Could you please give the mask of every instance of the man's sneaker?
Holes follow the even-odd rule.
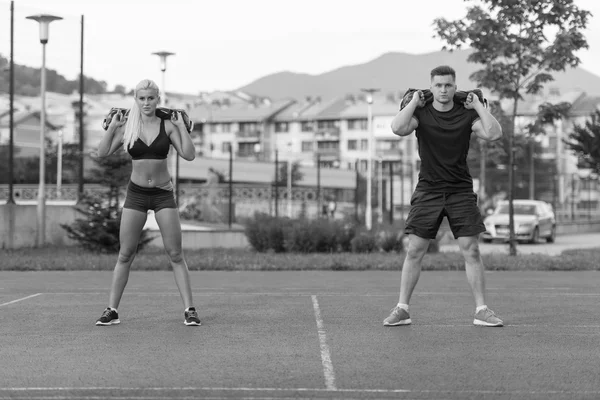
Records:
[[[473,324],[477,326],[498,327],[503,327],[503,321],[495,315],[495,314],[490,308],[486,308],[481,310],[475,314]]]
[[[193,307],[189,307],[187,311],[184,312],[184,324],[188,326],[196,326],[201,325],[201,322],[199,318],[195,308]]]
[[[105,326],[119,324],[120,322],[117,311],[113,309],[109,308],[106,308],[103,313],[101,317],[96,321],[96,325],[100,325]]]
[[[409,315],[408,311],[407,311],[397,306],[391,310],[391,314],[383,321],[383,326],[391,326],[410,325],[412,322]]]

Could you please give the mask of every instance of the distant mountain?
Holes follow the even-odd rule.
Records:
[[[427,88],[429,84],[429,73],[435,66],[446,64],[452,66],[457,72],[457,84],[459,89],[468,89],[476,86],[467,78],[475,71],[481,69],[481,65],[467,62],[467,58],[471,50],[459,50],[453,52],[441,51],[417,55],[397,52],[385,54],[367,63],[343,67],[318,75],[295,73],[286,71],[268,75],[238,89],[245,92],[274,99],[291,97],[299,99],[307,96],[329,98],[359,92],[361,88],[369,87],[380,88],[383,93],[403,92],[409,87]],[[600,77],[580,68],[574,68],[562,73],[554,73],[554,81],[546,85],[546,88],[554,87],[559,89],[561,93],[577,89],[585,90],[589,94],[600,94]]]

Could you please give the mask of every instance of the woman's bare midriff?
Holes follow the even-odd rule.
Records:
[[[136,184],[143,187],[154,187],[162,185],[170,181],[171,177],[168,170],[168,159],[144,159],[140,160],[132,160],[133,169],[132,167],[131,181]]]

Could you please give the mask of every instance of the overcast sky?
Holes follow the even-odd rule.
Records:
[[[85,18],[84,74],[107,82],[111,90],[117,83],[132,89],[141,79],[148,78],[162,84],[158,58],[150,53],[166,50],[177,54],[168,59],[166,90],[192,94],[204,91],[235,89],[265,75],[286,70],[301,73],[318,74],[343,66],[367,62],[387,52],[426,53],[440,50],[444,43],[433,37],[432,21],[438,16],[453,20],[463,17],[470,2],[459,0],[305,0],[301,1],[271,0],[15,0],[15,62],[40,68],[42,49],[39,40],[38,23],[24,18],[31,14],[48,13],[65,18],[50,25],[50,38],[47,48],[47,68],[54,69],[69,79],[77,79],[80,62],[80,21],[82,13]],[[585,32],[590,48],[579,53],[582,68],[600,76],[600,0],[574,0],[578,6],[594,13]],[[10,52],[10,1],[0,0],[0,53],[8,58]]]

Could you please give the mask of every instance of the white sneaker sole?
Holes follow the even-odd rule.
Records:
[[[192,322],[188,323],[188,322],[184,320],[184,324],[187,326],[199,326],[202,324],[200,323]]]
[[[473,324],[477,326],[496,327],[501,327],[503,326],[503,322],[495,323],[489,323],[481,320],[475,319],[473,320]]]
[[[120,324],[120,320],[118,319],[114,320],[113,320],[107,323],[103,323],[99,321],[96,322],[96,325],[99,326],[108,326],[113,325]]]
[[[412,323],[411,319],[406,319],[393,324],[384,322],[383,325],[386,326],[399,326],[408,325],[412,324]]]

